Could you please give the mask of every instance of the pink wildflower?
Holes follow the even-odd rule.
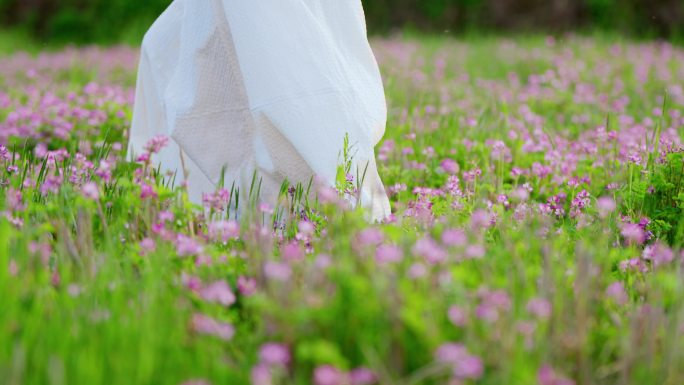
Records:
[[[622,282],[615,282],[609,286],[606,290],[606,295],[620,305],[625,305],[628,301],[628,297]]]
[[[448,318],[454,326],[462,327],[466,326],[467,322],[467,315],[465,311],[461,308],[455,305],[454,305],[449,308],[448,313]]]
[[[417,241],[413,249],[414,253],[424,258],[428,263],[433,264],[437,264],[442,262],[446,260],[447,254],[430,236],[426,236]]]
[[[646,240],[646,235],[642,228],[638,224],[628,223],[622,226],[621,235],[626,239],[629,244],[643,244]]]
[[[459,229],[446,229],[442,234],[442,243],[447,246],[456,247],[466,246],[465,245],[467,241],[467,237],[464,231]]]
[[[642,256],[643,258],[652,262],[654,266],[658,266],[670,263],[674,260],[674,252],[668,246],[658,240],[655,244],[649,245],[645,247]]]
[[[283,246],[281,250],[283,259],[289,262],[302,261],[305,257],[305,252],[299,244],[295,242],[290,242]]]
[[[597,206],[599,213],[599,217],[605,218],[615,211],[616,207],[616,203],[612,198],[608,197],[602,197],[597,200]]]
[[[147,254],[155,251],[156,247],[156,242],[152,239],[150,238],[146,238],[141,241],[139,245],[142,250],[144,254]]]
[[[556,373],[553,368],[545,364],[539,371],[537,377],[539,385],[574,385],[575,382]]]
[[[246,297],[253,295],[257,289],[257,283],[255,279],[243,276],[239,276],[237,283],[238,289],[241,294]]]
[[[285,345],[274,343],[267,343],[261,346],[259,353],[260,362],[265,365],[270,366],[287,366],[291,360],[289,349]]]
[[[236,298],[229,285],[225,280],[221,280],[213,283],[200,289],[199,294],[202,299],[208,302],[215,302],[220,304],[224,306],[229,306],[236,302]]]
[[[345,373],[331,366],[327,365],[323,365],[316,368],[313,377],[313,381],[315,385],[345,385],[347,379]]]
[[[349,374],[349,381],[351,385],[371,385],[377,382],[376,375],[370,369],[361,367],[362,368],[357,368],[352,370]]]
[[[231,324],[218,321],[210,317],[200,314],[195,314],[192,318],[192,326],[193,330],[200,334],[211,335],[226,341],[228,341],[232,339],[235,333],[235,329]]]
[[[183,234],[178,234],[175,242],[176,250],[177,254],[182,257],[185,256],[192,256],[200,254],[203,250],[203,247],[195,240]]]
[[[363,247],[368,246],[376,246],[380,244],[384,241],[384,236],[383,232],[376,228],[367,228],[362,231],[358,234],[357,238],[359,245]]]
[[[291,267],[288,264],[276,262],[266,262],[264,266],[264,274],[269,278],[274,280],[283,282],[288,281],[292,273]]]
[[[526,309],[531,314],[541,319],[547,319],[551,316],[552,312],[552,308],[551,303],[547,300],[543,298],[534,298],[528,302]]]
[[[99,198],[99,190],[97,184],[93,182],[88,182],[82,187],[81,191],[84,197],[85,197],[92,200],[98,200]]]
[[[440,164],[440,168],[445,172],[452,175],[457,174],[460,170],[459,164],[455,161],[452,159],[448,159],[448,158],[443,160]]]
[[[169,142],[169,138],[165,136],[159,135],[150,139],[146,145],[144,149],[150,154],[155,154],[160,152]]]

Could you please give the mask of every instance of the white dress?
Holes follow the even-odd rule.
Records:
[[[385,219],[390,213],[389,201],[376,168],[374,148],[384,134],[387,115],[385,96],[379,70],[367,38],[364,14],[360,0],[175,0],[147,32],[143,42],[128,156],[142,153],[145,145],[154,135],[165,135],[171,138],[170,144],[157,157],[163,168],[177,172],[177,180],[182,181],[184,164],[191,199],[199,203],[204,192],[214,192],[225,166],[225,186],[235,183],[247,192],[255,169],[263,182],[260,200],[275,203],[282,180],[307,183],[313,175],[333,186],[346,132],[354,149],[354,170],[367,168],[360,203],[368,209],[372,220]]]

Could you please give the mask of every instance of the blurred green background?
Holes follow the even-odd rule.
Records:
[[[500,32],[535,32],[556,33],[567,31],[620,33],[634,37],[680,39],[684,36],[684,0],[363,0],[371,33],[386,33],[399,29],[456,34]],[[171,0],[0,0],[0,28],[24,31],[25,35],[35,37],[47,42],[105,43],[110,42],[138,42],[151,23],[169,4]]]

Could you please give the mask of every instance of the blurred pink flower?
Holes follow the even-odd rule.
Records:
[[[459,178],[455,175],[451,175],[447,180],[443,188],[444,192],[455,198],[460,198],[464,196],[464,194],[460,186],[460,182]]]
[[[638,224],[628,223],[622,225],[621,234],[627,241],[630,244],[643,244],[646,240],[646,234]]]
[[[274,210],[272,206],[270,204],[262,202],[258,206],[258,211],[265,214],[273,214]]]
[[[462,379],[473,379],[475,380],[481,378],[484,372],[484,366],[482,361],[479,357],[472,355],[467,355],[461,358],[455,365],[453,371],[455,377]]]
[[[371,385],[376,383],[377,381],[376,375],[370,369],[361,367],[363,368],[357,368],[352,370],[349,374],[349,381],[351,385]]]
[[[317,269],[324,270],[331,266],[332,264],[332,258],[330,255],[324,254],[320,254],[315,260],[314,265]]]
[[[425,259],[425,261],[431,264],[437,264],[445,261],[447,257],[446,251],[441,248],[430,236],[427,235],[417,241],[412,251],[417,255]]]
[[[168,211],[160,211],[158,215],[158,220],[161,222],[172,222],[175,218],[175,216],[172,212]]]
[[[467,247],[465,251],[465,256],[470,259],[478,259],[484,257],[486,253],[486,250],[484,246],[480,244],[472,244]]]
[[[358,234],[357,238],[359,245],[363,247],[368,246],[377,246],[383,242],[385,237],[384,238],[384,233],[380,230],[376,228],[368,228],[363,230]]]
[[[14,259],[10,259],[8,268],[8,272],[11,277],[15,277],[18,275],[19,271],[18,265]]]
[[[199,294],[202,299],[208,302],[215,302],[220,304],[224,306],[229,306],[236,302],[236,298],[229,285],[225,280],[220,280],[203,287],[199,290]]]
[[[143,199],[157,198],[158,196],[154,189],[151,185],[144,183],[141,186],[141,192],[140,196],[142,200]]]
[[[199,254],[203,251],[203,247],[195,240],[183,234],[178,234],[175,241],[176,251],[179,256],[194,256]]]
[[[169,140],[168,136],[158,135],[149,140],[144,149],[150,154],[154,154],[158,153],[168,144]]]
[[[471,226],[474,230],[486,228],[490,226],[490,216],[488,212],[482,209],[478,209],[472,213],[470,222]]]
[[[547,319],[551,316],[552,312],[552,308],[551,303],[547,300],[543,298],[532,298],[528,303],[526,307],[527,311],[531,314],[541,319]]]
[[[443,363],[454,364],[460,360],[464,357],[468,355],[467,350],[464,345],[456,343],[445,343],[438,348],[435,354],[436,361]]]
[[[505,310],[510,310],[511,306],[511,299],[507,292],[503,290],[495,290],[493,291],[489,291],[484,295],[485,301],[500,309]]]
[[[478,305],[475,311],[475,314],[478,318],[490,323],[496,322],[499,318],[499,309],[486,303]]]
[[[214,336],[223,340],[228,341],[232,339],[235,333],[233,325],[223,322],[218,321],[210,317],[198,313],[193,315],[192,320],[192,327],[197,333]]]
[[[483,374],[484,370],[484,366],[481,359],[478,357],[470,354],[463,344],[453,343],[445,343],[439,347],[435,355],[436,360],[441,363],[446,364],[452,367],[454,376],[458,379],[479,379]]]
[[[95,182],[88,182],[81,187],[81,192],[83,196],[89,199],[96,200],[100,199],[100,191]]]
[[[523,202],[527,202],[530,197],[530,191],[527,189],[523,187],[519,187],[513,192],[512,196],[517,200]]]
[[[153,239],[149,238],[144,238],[139,244],[144,254],[147,254],[155,251],[156,247],[156,243]]]
[[[267,343],[262,345],[259,352],[260,363],[269,366],[287,366],[291,360],[289,349],[285,345],[274,343]]]
[[[620,262],[619,267],[621,271],[625,272],[629,270],[639,271],[640,272],[645,273],[649,271],[649,268],[642,258],[630,258],[632,259],[625,260]]]
[[[313,223],[309,221],[300,221],[298,225],[298,230],[300,234],[304,236],[309,237],[313,236],[315,233],[315,227]]]
[[[606,295],[620,305],[625,305],[628,301],[628,296],[625,290],[625,288],[622,282],[613,282],[606,290]]]
[[[139,157],[136,158],[136,162],[141,163],[148,163],[150,160],[150,156],[148,153],[144,153],[137,156]]]
[[[339,370],[331,366],[327,365],[323,365],[316,368],[313,375],[313,381],[315,385],[343,385],[347,382],[347,378],[346,374]]]
[[[305,257],[305,252],[299,244],[295,242],[289,242],[282,247],[281,251],[283,260],[290,262],[302,261]]]
[[[202,196],[202,202],[204,206],[210,209],[214,210],[218,212],[222,212],[226,210],[227,206],[231,205],[232,199],[231,191],[224,188],[222,188],[212,193],[204,193]]]
[[[319,200],[322,204],[338,204],[340,201],[340,196],[337,190],[332,187],[325,185],[321,185],[317,191],[317,196]]]
[[[403,251],[400,247],[393,245],[382,245],[377,248],[376,253],[376,262],[381,264],[388,263],[393,263],[400,262],[403,258]]]
[[[501,194],[497,196],[497,202],[507,208],[510,206],[510,202],[508,196],[505,194]]]
[[[292,273],[292,269],[289,265],[285,263],[273,262],[266,262],[264,265],[264,274],[269,278],[278,281],[284,282],[289,280]]]
[[[602,197],[597,200],[597,206],[599,214],[602,218],[605,218],[615,211],[616,207],[615,201],[610,197]]]
[[[255,279],[243,276],[240,276],[237,281],[237,286],[240,294],[246,297],[251,296],[256,293],[257,289],[257,282]]]
[[[270,369],[267,365],[260,364],[251,369],[251,385],[273,385],[273,380]]]
[[[188,274],[184,272],[183,272],[181,276],[181,281],[183,285],[187,288],[192,291],[197,292],[201,289],[202,285],[200,278]]]
[[[575,382],[556,373],[553,368],[545,364],[538,372],[537,378],[539,385],[575,385]]]
[[[442,234],[442,243],[447,246],[456,247],[460,247],[465,246],[467,242],[467,238],[466,234],[463,230],[459,229],[446,229]]]
[[[9,161],[12,157],[10,153],[5,145],[0,145],[0,161]]]
[[[196,256],[195,261],[195,266],[199,267],[202,266],[208,266],[212,265],[214,260],[211,256],[204,254],[200,254]]]
[[[474,182],[478,177],[482,175],[482,171],[479,169],[474,169],[472,170],[463,172],[463,179],[467,182]]]
[[[216,241],[223,242],[227,242],[230,240],[238,239],[240,236],[240,227],[238,223],[234,220],[224,221],[226,220],[220,220],[222,221],[213,222],[208,225],[208,235],[211,240]]]
[[[415,263],[409,268],[408,275],[411,279],[419,279],[424,277],[428,274],[428,270],[426,266],[424,264],[420,263]]]
[[[447,159],[442,160],[440,164],[440,168],[445,172],[452,175],[457,174],[460,170],[459,164],[455,161],[452,159],[447,158]]]
[[[652,262],[654,266],[658,266],[670,263],[674,260],[674,252],[666,245],[660,241],[658,241],[651,245],[647,245],[644,249],[642,255],[643,259],[647,260]]]
[[[505,291],[501,290],[490,291],[485,289],[480,295],[481,297],[481,303],[476,307],[475,314],[478,318],[490,323],[494,323],[499,319],[501,312],[505,312],[509,311],[512,305],[511,300],[507,293]]]
[[[23,199],[21,190],[16,190],[10,186],[6,193],[6,199],[7,207],[9,210],[14,212],[23,210],[25,206],[23,202]]]
[[[466,312],[459,306],[453,305],[448,310],[448,318],[454,326],[462,327],[466,326],[468,321]]]

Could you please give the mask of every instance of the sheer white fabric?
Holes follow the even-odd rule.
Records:
[[[354,169],[368,167],[362,190],[361,204],[368,208],[372,220],[382,219],[390,214],[390,205],[376,168],[374,148],[384,134],[387,112],[382,82],[377,64],[367,39],[364,15],[360,0],[175,0],[147,32],[143,43],[128,154],[140,154],[148,140],[156,135],[168,135],[172,140],[157,158],[163,168],[177,171],[179,181],[183,180],[183,164],[187,173],[188,187],[192,201],[201,202],[202,193],[214,191],[225,166],[226,186],[233,181],[247,192],[254,170],[263,180],[261,199],[274,204],[283,179],[305,183],[314,175],[333,186],[346,132],[354,146]]]

